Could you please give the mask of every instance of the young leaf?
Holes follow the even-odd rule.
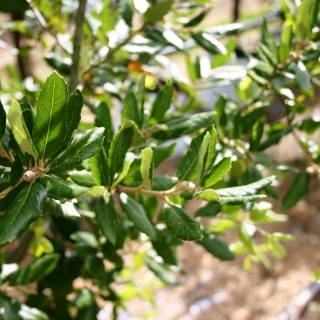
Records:
[[[126,154],[131,144],[132,139],[134,134],[134,129],[133,124],[128,120],[121,128],[119,132],[115,136],[110,147],[108,163],[109,168],[110,172],[110,178],[112,183],[115,173],[118,173],[123,165]]]
[[[183,240],[201,240],[202,236],[201,230],[199,224],[193,219],[189,216],[185,209],[174,205],[165,205],[163,209],[162,215],[163,219],[167,225],[168,228],[174,235]]]
[[[231,165],[232,162],[231,157],[228,157],[223,159],[218,163],[212,167],[212,168],[208,174],[204,176],[201,182],[201,186],[204,188],[208,188],[212,186],[218,182],[230,171]]]
[[[40,182],[45,188],[47,192],[49,197],[52,197],[56,199],[72,199],[78,196],[83,193],[88,192],[89,188],[77,185],[73,183],[68,182],[52,176],[47,175],[43,178],[41,178]]]
[[[23,232],[28,230],[30,224],[42,215],[42,207],[46,196],[46,192],[42,185],[38,183],[31,184],[25,185],[14,201],[13,201],[5,212],[5,214],[1,216],[0,221],[0,244],[4,244],[11,241],[20,236]]]
[[[105,138],[104,141],[104,145],[107,152],[114,135],[114,131],[113,120],[111,115],[110,110],[106,102],[101,102],[95,111],[96,115],[95,122],[95,126],[97,127],[101,127],[105,128],[104,134]]]
[[[167,80],[165,85],[160,91],[157,96],[153,104],[149,120],[148,119],[148,124],[151,125],[161,122],[166,112],[170,107],[170,105],[174,89],[171,80]]]
[[[26,285],[31,283],[40,281],[44,277],[55,269],[60,257],[60,255],[56,253],[50,253],[52,254],[47,254],[35,260],[34,262],[27,266],[19,269],[15,272],[10,274],[7,279],[11,286]]]
[[[286,195],[285,196],[281,206],[281,210],[285,211],[289,209],[295,205],[301,198],[307,194],[309,186],[310,179],[310,175],[305,172],[302,172],[297,175],[295,179],[291,184],[289,189]]]
[[[136,123],[139,128],[141,128],[142,124],[142,120],[140,111],[138,107],[138,101],[136,95],[132,92],[130,92],[126,97],[123,102],[123,109],[121,115],[121,119],[123,124],[127,120],[131,120]]]
[[[98,225],[103,235],[114,245],[115,245],[116,241],[116,212],[113,204],[110,201],[108,204],[104,203],[103,199],[99,198],[100,199],[97,199],[95,212]]]
[[[144,233],[153,239],[155,239],[155,232],[153,227],[142,205],[141,205],[134,200],[130,198],[127,194],[123,193],[121,193],[119,197],[121,207],[124,212],[128,215],[129,219],[131,219],[138,230]]]
[[[227,50],[221,42],[220,42],[214,37],[208,33],[204,32],[200,32],[196,33],[192,33],[191,36],[195,41],[198,45],[207,51],[212,54],[221,54],[225,55],[227,54]]]
[[[27,152],[35,158],[36,160],[38,157],[37,151],[34,145],[26,125],[22,113],[21,106],[17,101],[13,99],[9,110],[8,117],[9,122],[11,126],[14,137],[20,148],[23,153]]]
[[[95,181],[97,185],[108,186],[110,177],[109,176],[109,171],[107,157],[106,152],[104,148],[101,148],[94,156],[90,158],[90,166],[94,181]]]
[[[62,77],[55,71],[51,76],[48,77],[37,101],[37,114],[33,131],[32,136],[34,142],[40,158],[43,159],[48,159],[59,151],[64,140],[66,128],[66,119],[68,95],[67,85]]]
[[[204,247],[209,253],[223,261],[229,260],[233,260],[235,257],[233,252],[231,252],[227,244],[222,240],[217,237],[213,234],[208,234],[210,235],[204,235],[204,236],[201,241],[197,241],[197,243]]]
[[[103,139],[104,128],[93,128],[95,129],[88,130],[83,133],[80,133],[76,135],[72,142],[65,151],[62,152],[56,157],[47,165],[50,169],[49,172],[53,174],[60,174],[72,169],[73,169],[82,163],[82,161],[91,157],[102,147]]]
[[[0,100],[0,140],[1,140],[5,132],[6,126],[6,114],[4,109],[3,106],[2,102]]]
[[[125,161],[123,166],[121,170],[114,181],[113,182],[111,188],[112,188],[118,185],[127,175],[130,169],[130,167],[132,163],[134,160],[133,158],[127,157],[129,159],[125,160]]]
[[[172,0],[165,0],[160,2],[159,2],[150,6],[147,10],[144,15],[144,23],[154,23],[162,19],[169,11],[174,1]]]
[[[153,173],[153,154],[152,149],[150,147],[143,149],[141,152],[141,163],[140,168],[142,179],[142,187],[148,189],[152,189]]]

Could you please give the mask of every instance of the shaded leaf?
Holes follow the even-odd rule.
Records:
[[[96,116],[95,121],[95,126],[97,127],[101,127],[105,128],[104,134],[105,138],[104,141],[104,145],[106,149],[106,152],[109,148],[109,147],[114,135],[114,131],[113,120],[110,111],[110,109],[106,102],[101,102],[95,111]]]
[[[50,213],[57,217],[69,218],[76,217],[80,217],[80,215],[73,205],[73,203],[68,201],[60,203],[60,201],[58,200],[52,199],[47,197],[44,202],[43,208],[43,212]]]
[[[200,46],[207,51],[212,54],[221,54],[225,55],[227,54],[227,50],[221,42],[220,42],[214,37],[208,33],[204,32],[201,32],[197,33],[192,33],[191,36],[199,46]]]
[[[108,186],[109,184],[110,176],[109,178],[109,173],[108,162],[106,152],[104,148],[101,148],[94,156],[90,158],[90,166],[92,174],[94,180],[97,185]]]
[[[213,217],[217,215],[221,210],[221,206],[222,205],[210,202],[209,203],[195,212],[195,217]]]
[[[2,103],[0,99],[0,140],[1,140],[5,132],[6,126],[6,114]]]
[[[121,115],[121,119],[124,124],[126,120],[131,120],[136,123],[139,128],[141,128],[143,120],[139,109],[138,106],[138,101],[136,96],[133,92],[129,92],[123,102],[123,107]]]

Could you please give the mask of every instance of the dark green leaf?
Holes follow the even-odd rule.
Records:
[[[94,181],[95,181],[97,185],[108,186],[109,184],[109,171],[107,157],[106,152],[104,148],[101,148],[94,156],[90,158],[90,166]]]
[[[101,148],[103,142],[103,138],[104,128],[95,128],[81,133],[77,134],[67,149],[54,158],[52,162],[47,165],[50,169],[49,172],[54,174],[57,173],[63,173],[76,167],[82,163],[82,161],[91,157]]]
[[[130,198],[127,194],[123,193],[121,193],[119,197],[120,203],[122,209],[128,216],[131,219],[138,230],[148,235],[149,236],[153,239],[155,239],[155,232],[153,227],[149,219],[148,218],[143,206],[142,206],[134,200]]]
[[[43,208],[43,212],[52,214],[53,215],[57,217],[68,218],[76,217],[80,218],[80,215],[76,209],[75,208],[72,202],[64,201],[61,204],[59,200],[52,199],[47,197],[44,202]]]
[[[213,166],[209,173],[203,177],[202,181],[201,182],[201,186],[204,188],[208,188],[212,186],[221,180],[230,170],[232,161],[231,158],[225,158],[220,161],[220,162]]]
[[[103,260],[95,255],[88,255],[85,260],[84,267],[91,277],[96,278],[102,275],[105,271],[104,267]]]
[[[289,189],[283,200],[281,207],[281,210],[285,211],[289,209],[295,205],[301,198],[307,194],[309,186],[310,178],[310,177],[306,172],[302,172],[297,175],[295,179],[291,184]]]
[[[164,124],[156,126],[152,133],[152,137],[156,139],[164,139],[177,138],[184,135],[191,133],[200,128],[204,127],[210,123],[212,123],[214,118],[215,113],[211,111],[207,112],[204,112],[192,115],[188,117],[180,117],[169,121]]]
[[[202,11],[197,15],[193,18],[188,21],[188,22],[184,24],[184,27],[189,28],[189,27],[193,27],[199,24],[206,16],[211,10],[212,8],[210,7],[206,9],[205,9]]]
[[[197,33],[192,33],[191,36],[199,46],[200,46],[207,51],[212,54],[223,54],[223,55],[227,54],[227,50],[221,42],[220,42],[214,37],[208,33],[204,32],[201,32]]]
[[[98,200],[97,198],[96,208],[95,213],[96,211],[96,217],[98,224],[99,227],[103,235],[114,245],[115,245],[116,239],[116,212],[113,204],[110,202],[107,204],[104,203],[103,199],[99,198]]]
[[[173,186],[177,184],[178,180],[176,177],[171,177],[167,175],[157,175],[153,177],[153,180],[152,189],[156,191],[162,191],[171,189]]]
[[[82,186],[89,187],[93,187],[97,185],[94,180],[91,172],[84,170],[79,171],[75,170],[68,173],[72,181],[77,184]]]
[[[72,199],[89,190],[89,188],[77,185],[52,176],[47,175],[46,177],[40,179],[41,184],[44,186],[47,192],[49,197],[52,197],[56,199]]]
[[[255,201],[265,197],[265,195],[253,195],[251,196],[242,196],[224,197],[220,197],[220,199],[219,203],[222,205],[237,205],[246,204],[246,203]],[[217,191],[219,191],[218,189]]]
[[[32,134],[32,137],[39,155],[40,159],[48,159],[59,151],[63,142],[67,125],[66,122],[66,118],[68,95],[67,85],[62,77],[55,71],[51,76],[48,77],[37,101],[37,114]]]
[[[163,219],[167,225],[168,228],[174,235],[183,240],[201,240],[202,236],[201,230],[199,224],[193,219],[189,216],[187,212],[183,208],[173,205],[165,205],[163,209],[162,215]]]
[[[315,120],[311,118],[307,118],[299,122],[298,127],[301,130],[309,134],[313,134],[316,130],[320,128],[320,121]]]
[[[132,27],[132,22],[133,12],[132,5],[128,2],[130,1],[125,0],[121,0],[120,3],[119,7],[119,11],[124,20],[129,27]]]
[[[174,274],[170,269],[169,267],[162,263],[156,261],[152,258],[150,257],[146,257],[145,260],[146,263],[150,269],[151,270],[155,273],[155,275],[165,283],[169,285],[176,285],[180,283]]]
[[[33,129],[35,115],[35,111],[26,97],[24,96],[20,104],[24,120],[29,133],[32,133]]]
[[[266,140],[259,144],[257,151],[262,151],[268,148],[273,145],[278,143],[282,138],[291,132],[294,128],[294,126],[290,126],[286,128],[285,129],[273,132],[271,132]]]
[[[21,178],[23,175],[24,171],[21,159],[17,156],[16,155],[15,159],[14,163],[13,163],[10,174],[10,184],[11,186],[15,186]]]
[[[59,53],[50,52],[44,56],[44,58],[48,64],[50,66],[54,69],[56,70],[60,73],[64,75],[69,76],[70,74],[72,62],[73,61],[69,58],[65,58],[58,54]]]
[[[113,120],[110,111],[110,109],[106,103],[107,102],[101,102],[95,111],[96,115],[95,122],[95,126],[97,127],[101,127],[105,128],[104,134],[105,138],[104,141],[104,145],[107,151],[112,140],[114,135],[114,131]]]
[[[221,206],[222,205],[211,202],[209,202],[209,203],[195,212],[195,217],[212,217],[216,216],[220,211],[221,213]]]
[[[1,140],[5,132],[6,126],[6,114],[4,109],[3,106],[2,102],[0,100],[0,140]]]
[[[252,131],[250,137],[250,151],[253,151],[257,149],[259,145],[261,139],[263,135],[264,129],[264,123],[260,121],[259,121],[255,123],[252,129]]]
[[[169,80],[168,80],[165,85],[160,91],[157,96],[153,104],[149,120],[148,119],[148,124],[151,125],[161,122],[166,112],[170,107],[170,105],[174,89],[171,81]]]
[[[156,3],[156,4],[150,6],[147,10],[144,15],[144,23],[154,23],[162,19],[169,11],[174,1],[172,0],[164,0],[164,1]]]
[[[242,133],[246,134],[247,133],[251,130],[253,126],[258,120],[260,118],[265,114],[265,112],[264,108],[257,108],[247,114],[241,118],[241,123]]]
[[[136,123],[139,128],[141,128],[142,124],[142,120],[140,111],[138,107],[138,101],[136,95],[132,92],[130,92],[126,97],[123,102],[123,109],[121,115],[121,119],[123,124],[127,120],[131,120]]]
[[[204,235],[204,236],[201,241],[197,241],[197,244],[198,243],[204,247],[209,253],[223,261],[228,260],[233,260],[235,257],[233,253],[230,250],[227,244],[222,240],[217,237],[213,234],[209,234],[211,235]]]
[[[46,192],[42,185],[38,183],[33,183],[25,186],[18,195],[5,212],[5,214],[1,216],[0,221],[0,244],[4,244],[11,241],[20,236],[23,232],[28,230],[30,224],[42,215],[42,207],[46,196]]]
[[[171,156],[174,152],[176,145],[176,143],[174,143],[168,146],[163,146],[151,147],[153,154],[154,168],[155,168],[164,160]]]
[[[131,122],[127,121],[121,128],[119,132],[115,136],[110,147],[109,157],[108,162],[110,173],[110,177],[112,183],[115,176],[114,175],[120,171],[123,165],[125,158],[127,152],[131,144],[132,139],[134,134],[134,128]]]
[[[61,255],[54,253],[50,253],[52,254],[47,254],[37,259],[29,265],[20,269],[13,273],[11,273],[7,279],[11,286],[24,285],[29,284],[33,282],[37,282],[55,269]]]
[[[265,18],[262,27],[262,44],[260,47],[265,55],[266,57],[272,65],[276,65],[278,62],[278,52],[275,41],[272,37],[268,29],[268,27],[266,19]]]
[[[311,81],[312,79],[310,74],[306,67],[302,61],[300,61],[296,64],[293,64],[293,66],[295,73],[295,81],[297,88],[303,91],[308,91],[313,89],[312,83]]]

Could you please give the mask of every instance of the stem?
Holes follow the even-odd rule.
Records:
[[[9,156],[6,152],[1,142],[0,143],[0,157],[6,158],[8,160],[12,163],[15,161],[11,152],[11,149],[9,153],[10,153]]]
[[[69,84],[69,88],[70,92],[76,91],[75,90],[78,84],[79,66],[81,45],[83,33],[83,28],[85,12],[87,1],[88,0],[79,0],[79,5],[76,16],[75,24],[76,26],[74,38],[74,45],[72,57],[72,64],[70,77]]]

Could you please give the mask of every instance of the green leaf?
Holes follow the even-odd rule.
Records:
[[[261,139],[263,135],[264,129],[264,123],[261,121],[257,121],[252,128],[252,131],[250,137],[250,151],[253,151],[257,149],[259,145]]]
[[[30,224],[42,215],[42,207],[46,196],[46,192],[42,185],[38,183],[31,184],[25,185],[21,191],[5,212],[5,214],[1,216],[0,221],[0,244],[4,244],[13,240],[20,236],[23,232],[28,230]]]
[[[27,1],[21,0],[12,0],[14,1],[6,2],[0,2],[0,10],[1,12],[12,13],[21,13],[29,9],[29,5]]]
[[[0,100],[0,140],[1,140],[5,132],[6,126],[6,114],[2,103]]]
[[[88,130],[83,133],[80,133],[76,135],[71,143],[66,150],[61,153],[56,157],[46,166],[50,168],[49,172],[53,174],[57,173],[60,174],[72,169],[73,169],[82,163],[82,161],[91,157],[101,148],[103,142],[103,138],[104,128],[93,128],[95,129]]]
[[[281,211],[285,211],[296,205],[297,202],[304,196],[308,193],[309,184],[310,180],[310,176],[305,172],[302,172],[297,175],[295,179],[291,184],[289,189],[284,198],[281,207]]]
[[[36,115],[34,108],[31,105],[27,98],[24,96],[20,104],[21,108],[21,109],[25,123],[30,134],[31,132],[32,134],[34,124],[34,120]]]
[[[77,185],[73,183],[68,182],[52,176],[47,175],[46,177],[40,179],[41,184],[44,186],[47,192],[49,197],[52,197],[56,199],[72,199],[89,190],[89,188]]]
[[[142,187],[146,189],[152,189],[153,173],[153,153],[152,149],[150,147],[143,149],[141,152],[141,164],[140,168],[142,179]]]
[[[134,133],[134,128],[131,122],[127,121],[121,128],[119,132],[115,136],[110,147],[109,157],[108,162],[110,173],[110,178],[112,183],[115,174],[119,172],[123,165],[125,159],[126,153],[130,147],[131,143]]]
[[[114,135],[114,131],[113,120],[110,111],[110,109],[106,103],[107,102],[101,102],[99,106],[96,108],[95,113],[96,113],[95,124],[96,127],[101,127],[105,128],[104,134],[105,138],[104,140],[104,144],[106,151],[110,148],[109,147]]]
[[[301,130],[309,134],[313,134],[316,130],[320,128],[320,121],[314,120],[316,119],[308,118],[299,122],[298,125],[299,130]]]
[[[24,170],[21,159],[17,156],[16,155],[14,163],[12,165],[10,175],[10,184],[11,186],[15,186],[23,175],[24,171]]]
[[[304,40],[310,36],[311,30],[313,26],[311,24],[313,16],[313,10],[316,10],[318,13],[319,3],[317,0],[305,0],[303,1],[302,1],[298,9],[296,21],[296,33],[297,37],[303,40]]]
[[[204,32],[201,32],[197,33],[192,33],[191,36],[195,41],[198,45],[207,51],[212,54],[221,54],[225,55],[227,54],[227,50],[221,42],[220,42],[214,37],[208,33]]]
[[[82,186],[89,187],[93,187],[97,185],[94,180],[91,172],[84,170],[79,171],[75,170],[68,173],[72,181],[77,184]]]
[[[172,82],[170,80],[166,81],[165,86],[161,89],[156,98],[152,106],[150,117],[147,124],[152,125],[161,122],[165,114],[170,107],[172,97],[174,89],[173,86]]]
[[[201,241],[197,241],[197,243],[204,247],[209,253],[223,261],[229,260],[233,260],[235,257],[233,252],[231,252],[227,244],[222,240],[217,237],[213,234],[208,234],[210,235],[204,235],[204,236]]]
[[[180,283],[174,274],[170,269],[169,267],[162,263],[158,262],[154,259],[150,257],[145,257],[145,261],[148,266],[155,274],[158,278],[166,284],[171,285],[176,285]]]
[[[303,91],[308,91],[313,89],[312,82],[312,78],[309,72],[306,67],[302,61],[298,61],[300,62],[293,64],[293,66],[295,73],[295,81],[297,88]]]
[[[64,132],[63,147],[59,150],[63,150],[69,143],[71,139],[74,135],[75,131],[78,127],[81,117],[81,112],[83,104],[83,98],[81,92],[77,89],[76,91],[69,96],[69,98],[66,109],[66,121],[65,119],[66,127]]]
[[[201,147],[200,147],[198,160],[197,167],[198,172],[196,180],[196,184],[199,185],[202,178],[205,170],[207,166],[207,161],[210,145],[211,138],[210,133],[209,131],[206,131],[206,133],[201,144]]]
[[[176,146],[176,142],[172,144],[167,146],[163,146],[151,147],[151,148],[153,152],[153,156],[154,168],[155,168],[164,160],[171,156],[174,152]]]
[[[268,148],[273,145],[278,143],[282,138],[294,130],[294,126],[290,126],[286,128],[285,129],[273,132],[271,132],[266,140],[260,143],[258,147],[257,146],[257,151],[262,151]]]
[[[193,219],[189,216],[185,209],[174,205],[165,205],[163,209],[162,215],[163,219],[167,225],[168,228],[174,235],[183,240],[190,240],[188,241],[196,240],[201,240],[202,236],[201,230],[199,224]]]
[[[171,189],[173,186],[177,184],[178,180],[176,177],[172,177],[167,175],[159,175],[161,176],[155,175],[153,178],[153,180],[152,189],[156,191],[162,191]]]
[[[125,0],[121,0],[119,4],[119,12],[120,14],[123,18],[126,23],[129,27],[132,27],[132,22],[133,12],[132,5],[128,2],[130,1]]]
[[[220,211],[221,213],[221,206],[222,205],[211,202],[209,202],[209,203],[195,212],[195,217],[212,217],[216,216]]]
[[[50,52],[44,55],[44,59],[48,64],[50,66],[55,70],[64,75],[69,76],[70,74],[72,62],[73,61],[69,58],[65,58],[59,54],[54,52]]]
[[[109,171],[107,157],[106,152],[104,148],[101,148],[94,156],[90,158],[90,166],[93,178],[97,185],[108,186],[110,177],[109,176]]]
[[[143,121],[140,111],[138,107],[138,101],[136,96],[133,92],[129,92],[123,102],[123,109],[121,115],[121,119],[123,124],[127,120],[131,120],[136,123],[139,128],[141,128]]]
[[[134,159],[135,158],[133,158],[129,156],[128,158],[127,156],[123,166],[121,170],[114,181],[113,182],[111,188],[115,187],[126,177],[127,177],[129,171],[132,163],[133,163]],[[129,155],[129,154],[130,153],[126,154]]]
[[[34,262],[27,266],[19,269],[15,272],[10,274],[7,279],[12,287],[13,286],[24,285],[39,281],[55,269],[60,257],[60,255],[56,253],[50,253],[52,254],[47,254],[35,260]]]
[[[211,111],[207,112],[204,112],[192,115],[188,117],[180,117],[169,121],[164,124],[156,125],[152,133],[152,137],[156,139],[164,139],[164,140],[172,138],[177,138],[181,136],[186,135],[193,132],[198,129],[204,127],[210,123],[212,123],[214,118],[215,113]]]
[[[179,181],[192,181],[196,179],[198,175],[198,165],[200,161],[204,161],[204,159],[200,159],[200,151],[203,146],[203,141],[206,141],[204,146],[208,148],[210,136],[207,135],[208,131],[205,131],[197,137],[192,140],[189,148],[186,154],[182,160],[177,170],[177,176],[179,179]]]
[[[287,254],[286,251],[282,245],[274,238],[272,234],[267,234],[264,236],[267,247],[271,254],[278,259],[283,259],[286,255]]]
[[[51,76],[48,77],[37,101],[37,114],[33,131],[32,136],[34,142],[40,158],[43,159],[48,159],[59,151],[64,140],[67,125],[66,118],[68,95],[67,85],[62,77],[55,71]]]
[[[160,2],[159,2],[150,6],[147,10],[144,15],[144,23],[154,23],[162,19],[169,11],[174,1],[172,0],[165,0]]]
[[[20,304],[17,300],[16,298],[9,297],[2,294],[0,296],[0,308],[2,311],[1,316],[1,320],[49,320],[48,316],[46,314],[39,310],[35,308],[31,308],[24,304]]]
[[[270,185],[275,178],[275,176],[271,176],[266,178],[265,178],[250,184],[238,187],[223,188],[223,189],[216,190],[219,196],[222,197],[243,197],[255,195],[263,189]]]
[[[119,197],[121,207],[124,212],[128,215],[129,219],[133,221],[134,224],[138,230],[144,233],[153,239],[155,239],[155,232],[153,227],[142,205],[141,205],[134,200],[130,198],[127,194],[123,193],[121,193]]]
[[[99,227],[103,235],[114,245],[116,244],[116,212],[113,203],[109,202],[108,204],[104,203],[103,199],[99,198],[100,199],[97,199],[95,211],[98,224]]]
[[[187,200],[191,200],[192,198],[197,197],[202,199],[206,201],[213,202],[219,202],[219,197],[216,191],[212,189],[205,189],[207,190],[203,190],[194,192],[187,192],[185,191],[180,194],[181,197]]]
[[[26,125],[22,113],[21,106],[17,101],[13,99],[9,111],[8,116],[8,120],[11,126],[14,137],[20,148],[23,153],[27,152],[31,155],[36,159],[38,158],[36,147],[34,145]]]
[[[186,23],[184,25],[185,28],[193,27],[199,24],[207,15],[211,10],[212,8],[210,7],[208,8],[207,8],[202,11],[197,15],[191,19]]]
[[[103,260],[95,255],[90,255],[85,258],[84,266],[85,270],[89,273],[90,277],[95,278],[96,278],[104,274],[105,270],[103,262]]]
[[[267,196],[263,195],[253,195],[251,196],[241,196],[235,197],[237,196],[229,197],[220,197],[220,199],[219,203],[222,205],[238,205],[245,204],[249,202],[251,202],[262,199],[263,198]],[[219,191],[218,189],[217,191]]]
[[[241,240],[249,252],[254,255],[256,254],[256,248],[252,238],[249,233],[250,230],[248,225],[246,224],[244,224],[239,227],[238,232],[239,239]]]
[[[230,171],[232,161],[230,156],[229,158],[225,158],[223,159],[215,165],[214,165],[208,174],[204,176],[201,182],[201,186],[204,188],[207,188],[212,186],[218,182]]]
[[[260,47],[266,57],[272,65],[276,66],[278,62],[278,52],[277,47],[275,41],[272,37],[268,29],[268,27],[266,19],[264,19],[262,27],[262,43]]]
[[[284,62],[289,56],[290,51],[292,42],[292,31],[293,27],[292,25],[292,21],[284,21],[286,22],[282,25],[281,40],[279,50],[279,60],[280,62]]]
[[[78,212],[75,208],[72,202],[68,201],[62,203],[58,200],[52,199],[47,197],[44,202],[43,208],[43,212],[52,214],[57,217],[67,218],[76,217],[80,218],[80,214]]]

